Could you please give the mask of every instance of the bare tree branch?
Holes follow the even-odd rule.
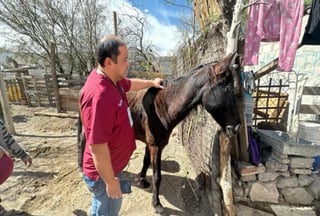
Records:
[[[98,29],[102,19],[101,13],[104,8],[98,5],[98,0],[73,0],[65,1],[59,0],[55,1],[47,0],[32,0],[28,1],[20,0],[13,0],[9,2],[6,0],[0,0],[0,20],[6,24],[21,36],[10,40],[19,45],[15,48],[22,52],[29,53],[34,51],[35,56],[41,56],[49,65],[50,57],[50,51],[49,46],[51,42],[55,43],[57,47],[56,51],[57,57],[57,67],[60,73],[68,73],[71,75],[74,71],[80,74],[87,73],[95,64],[94,50],[96,45],[96,40],[100,33]]]
[[[160,71],[156,53],[154,53],[155,47],[151,42],[147,42],[145,36],[145,32],[147,28],[148,23],[146,17],[140,14],[135,9],[135,14],[123,14],[121,18],[126,19],[125,26],[119,26],[119,35],[123,35],[130,47],[132,61],[132,67],[139,70],[145,70],[149,72],[156,72]],[[130,24],[127,23],[130,22]]]

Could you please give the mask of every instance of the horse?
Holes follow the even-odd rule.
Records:
[[[218,124],[227,136],[231,137],[238,133],[240,128],[240,118],[237,101],[237,91],[238,77],[235,65],[239,67],[238,54],[230,54],[220,61],[213,62],[197,66],[186,75],[170,81],[164,81],[164,89],[150,88],[146,90],[127,92],[127,97],[133,120],[133,126],[136,139],[146,143],[145,153],[142,168],[139,177],[141,187],[146,188],[150,187],[150,183],[146,179],[146,174],[150,165],[152,165],[153,173],[153,194],[152,203],[155,209],[156,213],[162,213],[164,210],[159,198],[159,190],[161,182],[161,155],[164,148],[168,143],[172,131],[176,125],[180,122],[194,109],[199,105],[202,105]],[[81,124],[81,120],[79,117],[78,132],[78,165],[81,171],[82,163],[82,158],[85,142]]]
[[[159,198],[159,190],[161,182],[161,155],[164,148],[168,143],[170,135],[175,126],[180,122],[195,108],[199,105],[202,105],[218,124],[227,137],[231,137],[240,131],[240,117],[238,109],[237,96],[237,81],[236,67],[238,58],[237,54],[230,54],[222,60],[198,66],[192,70],[189,74],[170,81],[164,82],[164,89],[151,88],[150,89],[127,93],[128,102],[131,111],[134,124],[134,130],[136,139],[146,143],[145,153],[142,168],[139,177],[141,187],[147,188],[151,185],[146,179],[146,173],[151,163],[153,171],[153,194],[152,203],[155,209],[156,213],[162,213],[164,210]]]

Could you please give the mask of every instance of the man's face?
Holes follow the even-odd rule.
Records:
[[[126,77],[126,73],[129,66],[128,57],[128,50],[126,46],[120,46],[119,48],[120,54],[117,58],[117,63],[116,63],[112,61],[112,65],[115,73],[119,79],[119,80],[124,78]]]

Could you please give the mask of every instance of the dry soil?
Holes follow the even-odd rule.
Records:
[[[89,215],[91,196],[85,185],[77,168],[76,125],[77,118],[36,115],[40,113],[47,113],[54,114],[55,110],[17,105],[12,105],[11,109],[16,133],[14,137],[20,145],[30,153],[33,159],[33,165],[27,169],[19,159],[15,161],[14,171],[7,181],[0,186],[1,205],[6,211],[0,216],[70,216],[74,215],[81,216]],[[192,167],[191,162],[186,152],[173,132],[168,145],[164,150],[162,160],[162,182],[160,190],[160,198],[165,210],[164,215],[191,216],[207,216],[208,204],[202,191],[198,189],[194,180],[196,175]],[[152,195],[151,188],[144,190],[137,186],[136,177],[141,168],[145,144],[137,141],[137,149],[132,156],[129,164],[125,171],[128,179],[132,181],[132,193],[124,196],[123,203],[120,216],[146,216],[155,215],[151,202]],[[147,178],[151,181],[151,169],[149,169]],[[67,113],[66,116],[75,116],[77,113]]]

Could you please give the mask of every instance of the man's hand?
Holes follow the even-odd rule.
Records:
[[[154,86],[154,87],[162,89],[165,87],[162,85],[164,80],[160,78],[156,78],[153,80]]]
[[[23,161],[27,167],[31,166],[32,162],[32,158],[28,155],[27,157],[23,159]]]
[[[113,199],[117,199],[121,198],[122,194],[120,186],[120,182],[118,178],[116,176],[113,181],[112,181],[107,184],[106,185],[106,189],[108,197],[112,198]]]

